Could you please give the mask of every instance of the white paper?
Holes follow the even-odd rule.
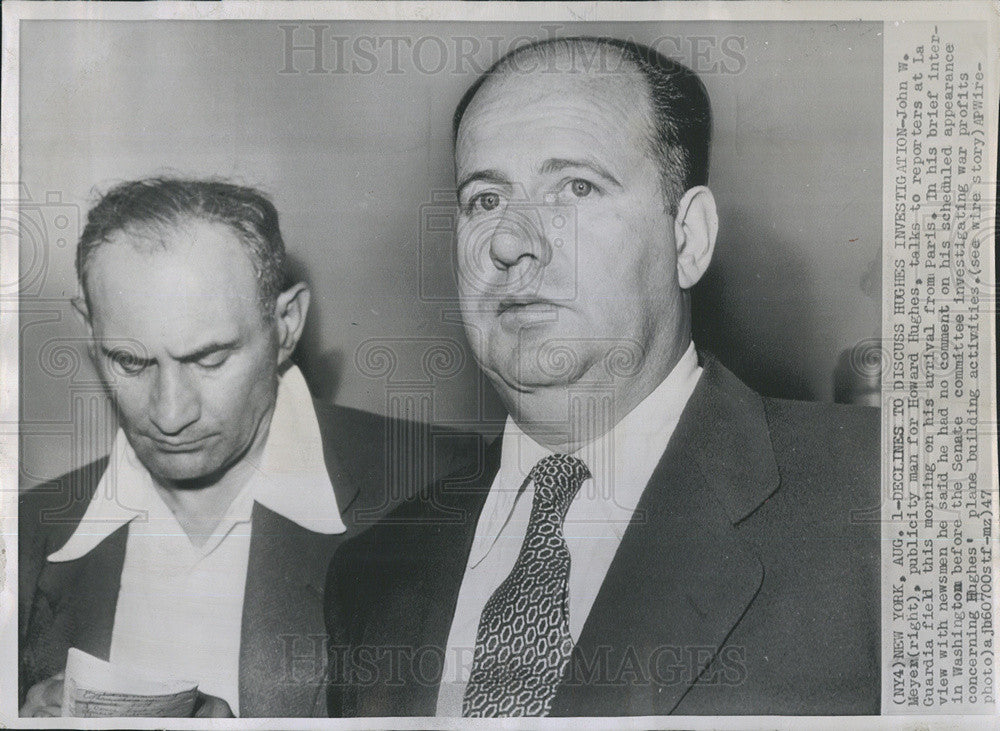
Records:
[[[104,661],[72,647],[68,653],[65,675],[62,715],[70,717],[187,717],[192,714],[197,694],[197,683],[171,678],[154,678],[123,666]]]

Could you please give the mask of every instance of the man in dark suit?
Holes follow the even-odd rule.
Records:
[[[23,716],[57,714],[68,648],[74,647],[134,672],[196,680],[203,695],[199,715],[280,716],[325,715],[324,673],[326,668],[322,600],[326,569],[337,544],[391,506],[385,445],[401,424],[368,413],[314,403],[299,370],[289,360],[303,330],[310,294],[305,284],[284,282],[284,247],[274,207],[259,191],[218,181],[155,179],[125,183],[110,191],[91,211],[79,245],[77,262],[83,297],[75,303],[92,336],[91,353],[100,376],[115,402],[120,428],[109,456],[22,494],[19,503],[19,685]]]
[[[476,476],[439,481],[337,551],[325,599],[331,643],[329,708],[334,715],[441,716],[732,714],[874,714],[879,712],[879,476],[877,411],[761,398],[691,342],[690,291],[709,265],[717,232],[716,206],[707,184],[711,111],[706,91],[693,72],[647,48],[621,40],[555,39],[517,49],[494,65],[465,95],[454,117],[458,196],[458,279],[465,326],[474,352],[511,413],[501,438],[485,452]]]

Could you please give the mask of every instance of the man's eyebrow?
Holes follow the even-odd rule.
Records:
[[[181,362],[194,362],[214,353],[225,350],[231,350],[239,345],[239,340],[235,339],[230,341],[209,343],[188,354],[174,357]],[[100,349],[108,358],[119,358],[124,356],[139,363],[150,364],[155,359],[142,358],[135,354],[132,349],[118,346],[109,347],[101,342]]]
[[[120,346],[109,347],[104,343],[100,343],[99,347],[102,353],[107,357],[113,359],[119,359],[123,357],[127,358],[134,362],[147,365],[153,362],[153,359],[139,357],[132,348]]]
[[[605,168],[594,160],[587,158],[574,159],[566,158],[550,158],[543,163],[541,167],[541,173],[546,174],[561,171],[568,168],[583,168],[588,169],[619,188],[623,187],[619,181]]]
[[[465,177],[458,183],[456,191],[457,195],[461,196],[462,190],[470,184],[474,182],[485,182],[503,185],[509,185],[510,181],[499,171],[495,169],[487,169],[475,172]]]
[[[194,362],[220,351],[233,349],[239,345],[239,338],[228,341],[218,342],[212,342],[207,344],[188,354],[174,357],[181,362]]]

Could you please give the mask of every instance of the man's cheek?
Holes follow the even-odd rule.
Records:
[[[118,411],[118,417],[123,428],[129,429],[134,428],[136,424],[142,421],[142,417],[147,411],[148,402],[141,390],[130,384],[114,383],[108,385],[108,392]]]
[[[114,395],[121,391],[120,377],[112,365],[104,358],[97,358],[95,361],[95,368],[99,377],[109,394]]]

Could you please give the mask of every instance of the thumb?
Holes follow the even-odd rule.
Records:
[[[196,702],[193,716],[199,718],[232,718],[234,715],[228,703],[224,699],[199,692]]]

